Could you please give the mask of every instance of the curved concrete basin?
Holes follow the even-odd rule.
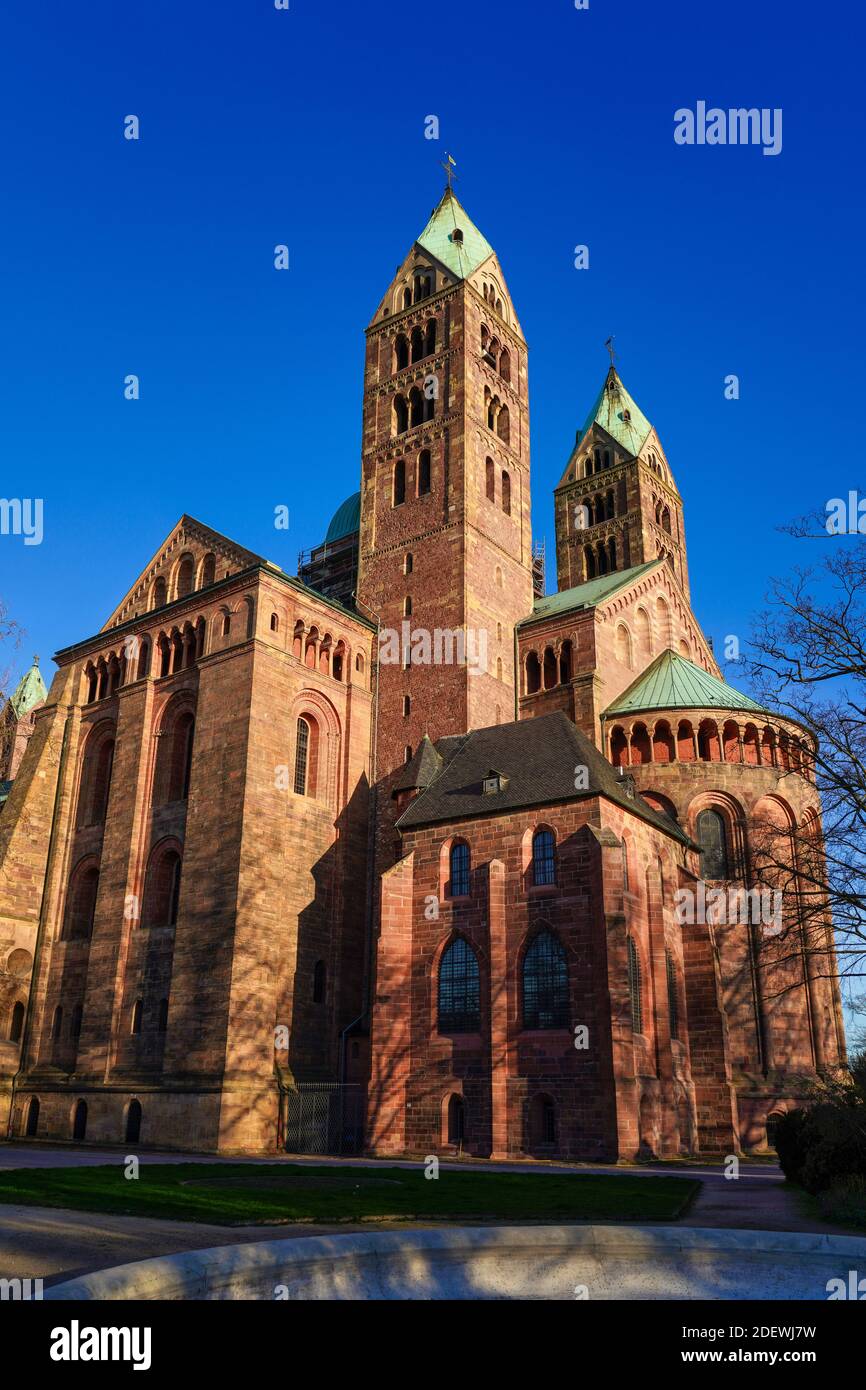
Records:
[[[625,1226],[540,1226],[418,1229],[277,1240],[192,1251],[106,1269],[45,1289],[46,1300],[276,1300],[603,1299],[766,1299],[827,1300],[829,1279],[848,1279],[850,1270],[866,1271],[866,1238],[811,1234],[689,1228]]]

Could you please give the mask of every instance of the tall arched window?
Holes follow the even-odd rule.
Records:
[[[178,599],[187,596],[193,591],[194,583],[195,564],[194,557],[190,554],[186,554],[181,559],[178,566],[176,584],[176,595]]]
[[[12,1011],[8,1036],[10,1042],[19,1042],[21,1039],[25,1015],[25,1006],[21,1001],[17,1001],[14,1005]]]
[[[130,1030],[132,1035],[136,1036],[142,1033],[143,1001],[140,999],[136,999],[133,1005]]]
[[[641,974],[638,954],[633,940],[630,935],[627,940],[628,964],[628,979],[632,1024],[634,1033],[640,1034],[643,1030]]]
[[[212,585],[215,581],[215,566],[216,562],[214,554],[210,552],[205,555],[202,563],[201,574],[201,587],[206,587]]]
[[[81,827],[104,824],[112,773],[115,742],[113,736],[96,734],[89,737],[85,751],[80,780],[77,825]]]
[[[679,1011],[675,964],[670,951],[666,949],[665,954],[668,1005],[670,1036],[676,1041],[679,1037]]]
[[[159,575],[153,585],[152,608],[157,609],[167,604],[167,587],[165,578]]]
[[[317,729],[310,717],[302,717],[297,720],[294,790],[297,795],[315,796],[316,782]]]
[[[177,921],[182,863],[178,850],[172,845],[158,846],[151,856],[146,875],[141,917],[141,926],[150,928],[173,927]]]
[[[92,934],[99,882],[99,867],[94,861],[90,860],[78,865],[72,875],[69,886],[64,921],[63,938],[69,940],[89,940]]]
[[[28,1106],[25,1131],[26,1137],[35,1137],[38,1131],[38,1127],[40,1107],[40,1103],[37,1097],[31,1096]]]
[[[724,817],[715,809],[706,809],[701,811],[697,819],[697,840],[700,846],[700,870],[702,878],[706,880],[724,879],[728,877],[728,858]]]
[[[463,841],[457,841],[452,846],[450,852],[450,897],[468,896],[470,890],[470,855],[469,846]]]
[[[419,456],[418,463],[418,496],[429,494],[431,488],[431,456],[429,450],[423,450]]]
[[[548,829],[540,829],[533,835],[532,850],[533,886],[546,886],[555,884],[556,880],[555,853],[555,842],[553,832]]]
[[[448,1122],[448,1144],[459,1146],[463,1143],[465,1135],[465,1110],[463,1098],[459,1095],[453,1093],[449,1099],[447,1116]]]
[[[399,434],[403,433],[408,429],[409,419],[409,408],[404,396],[400,395],[395,398],[393,407],[394,419],[394,430],[395,434]]]
[[[441,958],[438,983],[438,1029],[440,1033],[467,1033],[480,1031],[480,979],[478,963],[473,949],[464,938],[458,937],[448,947]]]
[[[488,457],[485,464],[486,474],[486,498],[491,502],[495,501],[495,466],[493,460]]]
[[[172,711],[163,722],[158,743],[154,783],[153,805],[161,805],[186,800],[189,792],[195,725],[195,716],[189,708]]]
[[[510,477],[507,471],[503,470],[501,476],[501,503],[503,512],[507,515],[511,515],[511,488]]]
[[[396,371],[404,370],[409,364],[409,342],[404,334],[399,334],[395,342]]]
[[[500,439],[507,444],[510,442],[510,417],[508,407],[503,404],[496,419],[496,431]]]
[[[523,965],[523,1025],[525,1029],[559,1029],[569,1025],[569,999],[567,966],[565,952],[559,940],[549,931],[542,931],[534,939],[525,953]]]
[[[405,502],[406,490],[406,472],[404,459],[400,459],[395,462],[393,476],[393,506],[399,505]]]

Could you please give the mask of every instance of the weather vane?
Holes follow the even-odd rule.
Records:
[[[612,334],[605,342],[605,346],[609,352],[611,368],[615,363],[614,338]]]
[[[449,191],[452,191],[452,180],[458,177],[455,172],[456,166],[456,162],[446,150],[446,159],[440,164],[446,173]]]

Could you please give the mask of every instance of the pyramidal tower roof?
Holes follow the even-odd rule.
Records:
[[[608,716],[656,710],[671,710],[679,708],[700,709],[706,708],[767,712],[757,702],[673,651],[667,650],[660,654],[626,691],[621,694],[604,713]]]
[[[494,253],[491,245],[475,225],[449,186],[444,192],[428,223],[418,239],[418,244],[439,261],[459,279],[465,279]]]
[[[618,443],[632,455],[637,456],[652,430],[652,426],[626,389],[615,367],[611,364],[603,386],[578,437],[578,446],[594,423],[598,424]]]
[[[19,682],[14,692],[10,698],[10,703],[18,720],[35,706],[47,698],[48,692],[38,666],[38,657],[34,657],[32,665]]]

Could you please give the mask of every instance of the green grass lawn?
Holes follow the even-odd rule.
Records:
[[[0,1170],[0,1202],[25,1204],[228,1225],[270,1223],[360,1221],[366,1219],[506,1219],[510,1221],[668,1221],[678,1218],[701,1185],[689,1177],[525,1174],[441,1170],[438,1179],[426,1179],[422,1162],[416,1168],[311,1166],[292,1164],[141,1164],[138,1179],[126,1179],[120,1159],[116,1165],[59,1169]]]

